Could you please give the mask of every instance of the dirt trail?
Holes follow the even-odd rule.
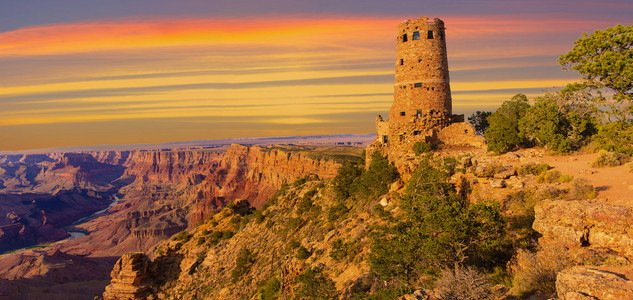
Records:
[[[627,206],[633,206],[633,173],[629,172],[625,166],[595,168],[591,166],[598,154],[596,153],[585,154],[567,155],[562,156],[556,155],[544,155],[542,158],[543,162],[548,164],[563,174],[569,174],[574,176],[588,179],[598,192],[598,199],[603,200],[610,203]]]

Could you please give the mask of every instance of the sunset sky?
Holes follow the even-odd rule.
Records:
[[[187,0],[30,0],[26,1],[4,1],[0,7],[0,150],[12,150],[83,145],[156,143],[227,138],[349,133],[373,133],[376,113],[386,116],[392,101],[396,27],[401,21],[425,16],[442,18],[445,22],[454,112],[469,115],[476,110],[492,110],[519,91],[533,98],[546,90],[578,79],[576,72],[564,72],[555,60],[560,54],[568,51],[580,34],[621,24],[630,25],[633,20],[633,4],[630,0],[584,1],[521,1],[505,0],[413,1],[401,0],[383,1],[223,0],[219,1]]]

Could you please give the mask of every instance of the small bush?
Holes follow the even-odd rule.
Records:
[[[625,155],[620,153],[610,152],[603,150],[601,150],[592,165],[594,167],[617,166],[619,166],[629,161],[629,157]]]
[[[330,252],[330,257],[335,260],[338,261],[346,257],[347,255],[347,251],[345,246],[346,246],[341,239],[338,239],[333,242]]]
[[[314,206],[312,198],[317,193],[316,188],[305,193],[301,200],[299,202],[297,206],[297,214],[301,215],[310,211]]]
[[[569,182],[573,180],[574,177],[572,175],[564,174],[557,179],[558,182],[563,183]]]
[[[524,176],[529,174],[534,175],[538,175],[545,171],[549,170],[551,167],[547,164],[526,164],[528,165],[523,165],[518,168],[517,171],[518,174]]]
[[[298,186],[302,185],[308,181],[308,177],[307,176],[303,176],[305,177],[298,178],[293,184],[294,187],[298,187]]]
[[[526,297],[537,292],[547,293],[553,296],[555,292],[556,275],[564,269],[572,265],[571,261],[567,255],[565,250],[561,248],[544,248],[535,253],[522,250],[518,250],[515,263],[510,267],[514,275],[513,282],[512,293],[520,297]]]
[[[344,204],[340,202],[333,206],[329,209],[327,217],[328,221],[333,222],[337,220],[348,212],[349,212],[349,208]]]
[[[628,162],[630,163],[626,163],[625,166],[627,168],[628,172],[629,172],[633,173],[633,162]]]
[[[309,299],[332,299],[337,297],[335,285],[333,281],[323,272],[322,268],[316,267],[312,268],[309,268],[297,277],[297,286],[294,294],[300,299],[306,298]]]
[[[262,210],[257,210],[253,213],[256,223],[259,224],[263,222],[265,218],[264,213],[263,215]]]
[[[281,292],[281,282],[276,275],[271,275],[267,280],[260,282],[258,286],[257,295],[256,299],[265,300],[272,300],[277,298]]]
[[[180,232],[173,237],[172,240],[179,241],[183,242],[184,243],[188,242],[192,237],[193,235],[185,230]]]
[[[238,224],[240,223],[242,218],[238,215],[233,216],[230,220],[230,223],[233,224]]]
[[[229,231],[211,231],[206,240],[210,243],[208,244],[214,245],[218,244],[221,240],[229,239],[233,236],[233,232]]]
[[[488,299],[492,297],[491,287],[486,276],[475,269],[470,267],[465,267],[458,265],[452,270],[448,269],[442,269],[440,277],[436,282],[436,286],[441,298],[447,300],[467,300]]]
[[[419,141],[415,143],[414,144],[412,148],[412,149],[416,155],[419,155],[430,152],[433,150],[431,145],[428,143],[424,141]]]
[[[581,200],[592,199],[596,197],[596,193],[595,188],[591,185],[587,179],[581,178],[577,178],[572,181],[569,192],[569,198],[574,199]]]
[[[301,243],[295,240],[290,240],[287,245],[288,249],[293,250],[298,248],[301,247]]]
[[[297,259],[304,260],[308,258],[313,254],[303,246],[301,246],[297,249],[296,256],[295,256]]]
[[[255,261],[255,255],[249,249],[245,248],[240,251],[235,261],[235,267],[231,273],[231,277],[233,282],[234,283],[238,281],[240,277],[249,272],[251,268]]]
[[[207,240],[203,237],[199,237],[197,240],[197,244],[198,246],[204,244],[206,241]]]
[[[241,216],[245,216],[251,214],[254,210],[254,209],[247,200],[239,200],[233,202],[226,206],[232,211],[233,214],[237,214]]]
[[[292,230],[294,230],[300,228],[303,223],[303,219],[301,218],[289,218],[287,224],[287,229]]]

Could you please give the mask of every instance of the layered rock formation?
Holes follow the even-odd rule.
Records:
[[[147,282],[148,269],[149,261],[145,254],[141,252],[124,254],[116,263],[111,273],[111,284],[106,289],[103,295],[104,300],[131,299],[143,299],[147,296],[149,289]]]
[[[53,246],[62,253],[73,257],[108,258],[132,251],[152,249],[159,242],[207,217],[235,199],[246,199],[255,207],[271,196],[276,189],[301,177],[310,175],[325,178],[334,176],[340,164],[327,159],[315,159],[300,151],[232,145],[225,153],[205,150],[167,151],[111,151],[87,153],[68,153],[32,156],[0,156],[0,199],[14,204],[0,206],[4,210],[0,216],[0,225],[7,225],[0,234],[0,239],[16,239],[16,236],[32,237],[28,243],[12,243],[13,248],[64,238],[68,235],[63,227],[112,204],[107,210],[71,226],[73,230],[89,234],[84,237],[66,240]],[[12,283],[18,289],[28,290],[29,274],[39,274],[43,260],[36,259],[11,273]],[[0,264],[19,261],[19,252],[0,257]],[[28,232],[42,232],[49,225],[53,231],[45,238],[34,237]],[[25,220],[40,227],[40,231],[24,229]],[[30,253],[35,258],[48,256],[49,250]],[[44,199],[38,200],[31,197],[37,191]],[[112,194],[118,195],[121,199],[113,203]],[[7,273],[0,270],[0,277]],[[55,231],[60,236],[52,236]]]

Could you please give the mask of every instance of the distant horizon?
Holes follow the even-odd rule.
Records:
[[[514,94],[524,93],[531,98],[580,79],[576,73],[563,71],[556,61],[560,54],[568,52],[580,35],[631,21],[633,4],[622,0],[611,0],[599,3],[583,0],[568,3],[557,1],[453,1],[449,3],[422,3],[408,0],[382,1],[372,0],[356,3],[333,1],[317,2],[280,0],[270,5],[250,0],[237,3],[227,0],[208,1],[188,0],[175,2],[164,0],[113,1],[89,3],[77,0],[7,2],[0,13],[0,113],[0,151],[67,147],[76,145],[129,144],[158,144],[176,141],[213,140],[254,136],[328,135],[343,132],[358,134],[374,132],[376,114],[387,116],[393,97],[396,28],[401,21],[425,16],[442,19],[445,23],[453,107],[453,113],[468,116],[477,110],[492,111]]]
[[[245,137],[222,139],[168,142],[152,144],[109,144],[79,145],[60,147],[30,149],[10,150],[8,151],[0,150],[0,155],[18,155],[39,154],[73,152],[98,151],[118,151],[159,150],[162,148],[172,148],[176,149],[185,148],[204,147],[215,146],[219,147],[232,144],[261,145],[269,144],[274,145],[314,145],[314,146],[331,144],[337,142],[320,142],[312,143],[298,140],[307,139],[312,139],[339,138],[343,139],[347,137],[346,141],[357,142],[364,140],[364,138],[370,138],[363,143],[370,143],[376,135],[375,133],[363,134],[345,134],[313,135],[279,136],[263,137]],[[280,143],[284,141],[288,143]],[[239,143],[240,141],[245,143]]]

